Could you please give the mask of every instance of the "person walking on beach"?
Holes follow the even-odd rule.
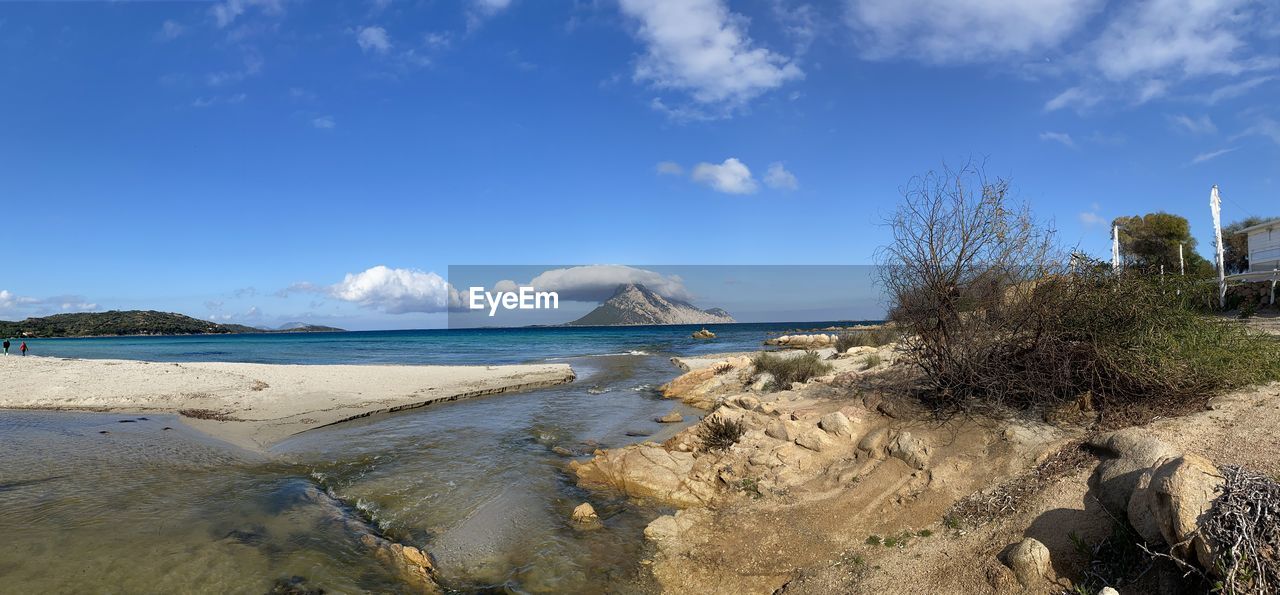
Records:
[[[3,349],[4,355],[8,355],[9,350],[11,343],[7,338],[3,343]]]
[[[21,355],[25,356],[28,349],[27,345],[24,340],[20,345],[20,349]]]

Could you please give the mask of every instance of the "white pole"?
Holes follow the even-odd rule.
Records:
[[[1120,268],[1120,254],[1118,232],[1118,226],[1113,225],[1112,244],[1112,260],[1113,272],[1118,272]]]
[[[1224,255],[1221,228],[1221,202],[1218,187],[1214,184],[1211,190],[1210,204],[1213,220],[1216,244],[1216,256],[1218,272],[1220,309],[1225,309],[1225,303],[1226,287],[1225,278]]]
[[[1179,255],[1180,271],[1180,275],[1185,276],[1185,265],[1183,255],[1183,244],[1184,243],[1180,242],[1179,247]]]

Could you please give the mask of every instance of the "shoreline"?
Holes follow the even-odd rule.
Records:
[[[188,427],[247,450],[263,452],[287,438],[303,432],[384,413],[392,413],[438,403],[553,386],[573,381],[576,376],[569,364],[545,364],[445,366],[441,365],[267,364],[218,362],[170,363],[106,359],[76,359],[34,356],[0,358],[0,409],[148,413],[173,413]]]

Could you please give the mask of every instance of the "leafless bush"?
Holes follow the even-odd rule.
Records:
[[[1221,562],[1221,568],[1216,569],[1222,580],[1219,591],[1229,594],[1280,594],[1280,483],[1267,477],[1229,465],[1221,470],[1225,479],[1219,494],[1206,516],[1202,530],[1214,545]]]

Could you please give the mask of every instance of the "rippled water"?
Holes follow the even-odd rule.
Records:
[[[266,592],[278,581],[301,580],[304,586],[334,592],[395,591],[402,585],[307,493],[317,483],[378,525],[388,537],[424,548],[435,557],[447,588],[465,591],[496,589],[517,592],[652,592],[641,569],[643,525],[659,512],[577,489],[563,467],[567,459],[550,452],[557,445],[582,453],[645,439],[628,433],[659,439],[679,429],[651,421],[677,406],[692,420],[695,412],[661,399],[652,388],[677,373],[663,354],[570,358],[579,381],[551,389],[450,403],[307,432],[280,445],[269,457],[238,451],[191,432],[172,416],[0,411],[0,536],[0,592]],[[568,521],[571,509],[590,500],[605,521],[602,528],[584,531]]]

